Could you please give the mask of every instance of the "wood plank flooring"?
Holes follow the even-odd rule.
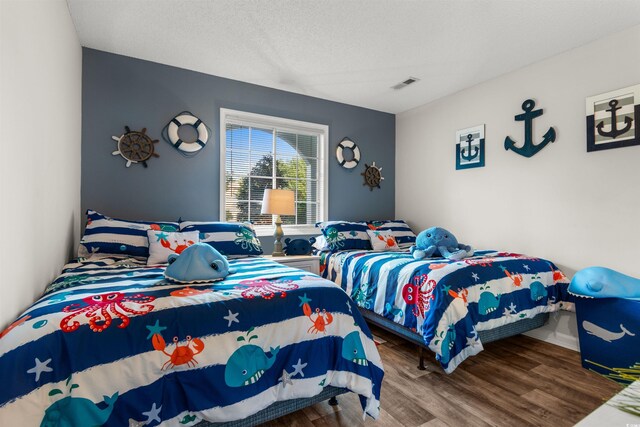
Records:
[[[339,406],[331,408],[326,401],[265,424],[269,426],[420,426],[425,427],[456,426],[571,426],[594,410],[621,389],[617,384],[582,368],[578,353],[522,335],[487,344],[483,352],[466,360],[450,375],[444,374],[433,357],[426,358],[426,371],[417,370],[417,350],[415,346],[379,328],[372,327],[373,334],[387,341],[378,346],[385,368],[385,377],[382,389],[380,419],[376,422],[367,417],[364,421],[358,397],[354,393],[338,396]]]

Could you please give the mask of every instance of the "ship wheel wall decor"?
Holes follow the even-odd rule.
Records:
[[[366,185],[370,187],[370,191],[373,191],[373,187],[381,188],[380,185],[381,181],[385,179],[381,175],[382,167],[377,167],[375,161],[370,165],[365,164],[365,171],[360,174],[364,177],[364,181],[363,185]]]
[[[141,163],[146,169],[148,160],[152,157],[160,157],[155,151],[155,145],[159,140],[152,140],[146,133],[146,127],[139,131],[131,131],[129,127],[125,125],[125,133],[120,136],[112,136],[112,139],[117,142],[117,150],[113,151],[111,155],[121,155],[127,162],[125,167],[130,167],[132,164]]]

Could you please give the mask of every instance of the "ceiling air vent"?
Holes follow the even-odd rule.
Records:
[[[392,89],[398,90],[403,88],[420,80],[420,79],[414,77],[410,77],[405,80],[393,86],[392,85]]]

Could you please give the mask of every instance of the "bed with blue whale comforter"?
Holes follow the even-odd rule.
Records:
[[[106,259],[69,263],[42,297],[0,335],[0,426],[43,426],[192,426],[204,421],[223,422],[242,419],[279,401],[316,396],[329,386],[344,388],[359,394],[364,411],[374,418],[378,417],[383,368],[369,329],[350,298],[335,284],[314,275],[261,258],[249,258],[229,261],[238,271],[223,281],[197,285],[171,284],[163,278],[164,267],[147,265],[133,259]]]
[[[350,295],[360,308],[374,313],[422,336],[422,340],[434,353],[445,371],[450,374],[463,360],[483,350],[480,333],[561,309],[573,309],[567,291],[569,282],[561,271],[550,261],[519,254],[491,251],[476,251],[475,256],[458,261],[441,258],[417,260],[408,252],[337,251],[321,253],[321,275],[339,285]],[[375,321],[375,317],[367,315],[368,319]]]

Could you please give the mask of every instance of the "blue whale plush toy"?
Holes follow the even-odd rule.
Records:
[[[227,275],[235,273],[235,270],[230,269],[227,259],[211,246],[205,243],[197,243],[185,249],[180,255],[174,254],[169,255],[169,264],[164,273],[165,277],[172,281],[180,283],[202,283],[223,280]]]
[[[618,298],[635,299],[640,300],[640,279],[631,277],[608,268],[602,267],[591,267],[580,270],[576,273],[571,281],[568,289],[571,294],[587,297],[598,298]]]
[[[459,243],[453,234],[444,228],[436,227],[432,227],[419,233],[416,239],[416,245],[410,247],[410,251],[415,259],[420,259],[434,257],[443,257],[452,260],[459,260],[473,255],[473,250],[470,246]]]

